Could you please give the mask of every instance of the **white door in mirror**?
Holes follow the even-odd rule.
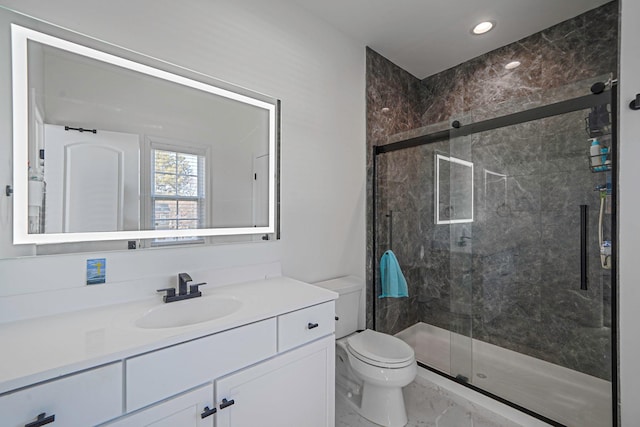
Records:
[[[45,157],[46,204],[45,231],[51,233],[69,232],[116,231],[138,229],[139,219],[138,186],[139,140],[138,135],[97,130],[95,134],[87,131],[65,130],[66,127],[46,124],[44,137]]]

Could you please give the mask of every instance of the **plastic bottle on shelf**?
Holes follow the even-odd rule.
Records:
[[[601,166],[602,162],[601,151],[601,147],[599,141],[595,138],[590,139],[591,143],[590,150],[590,161],[591,165],[595,170],[599,170],[597,168]]]

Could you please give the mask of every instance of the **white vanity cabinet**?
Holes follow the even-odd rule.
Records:
[[[0,397],[0,426],[5,427],[17,427],[51,425],[49,426],[82,427],[95,425],[118,416],[122,414],[122,363],[116,363],[93,369],[22,389]],[[41,413],[40,420],[36,420]]]
[[[244,427],[332,427],[334,423],[334,359],[335,343],[332,335],[221,378],[212,383],[208,383],[195,389],[104,425],[104,427],[214,427]]]
[[[188,427],[334,427],[334,372],[335,368],[334,305],[331,301],[194,340],[134,357],[125,360],[126,416],[103,425],[111,427],[173,426]]]
[[[209,322],[184,327],[147,329],[136,326],[134,320],[159,305],[146,301],[80,312],[74,312],[36,321],[0,326],[0,341],[17,351],[7,355],[0,367],[0,427],[57,427],[144,427],[334,427],[335,310],[333,293],[285,277],[234,285],[218,292],[222,295],[232,294],[243,303],[235,313]],[[48,348],[49,352],[32,353],[24,343],[44,338],[53,337],[64,344]],[[190,308],[189,300],[181,307]]]

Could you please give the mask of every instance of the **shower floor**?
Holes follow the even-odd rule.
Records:
[[[418,323],[396,334],[415,349],[416,360],[450,375],[453,365],[456,374],[462,372],[468,377],[473,385],[554,420],[571,427],[602,427],[611,425],[611,383],[607,381],[481,341],[462,336],[425,323]]]

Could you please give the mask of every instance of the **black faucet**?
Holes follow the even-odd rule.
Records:
[[[178,295],[182,296],[187,294],[187,284],[192,281],[192,278],[186,273],[181,273],[179,274],[178,275]]]
[[[199,286],[205,285],[205,282],[189,285],[189,291],[187,292],[187,284],[193,280],[187,273],[180,273],[178,276],[178,292],[176,295],[176,288],[171,288],[159,289],[158,292],[166,292],[163,298],[164,302],[166,303],[199,297],[203,294],[199,291]]]

